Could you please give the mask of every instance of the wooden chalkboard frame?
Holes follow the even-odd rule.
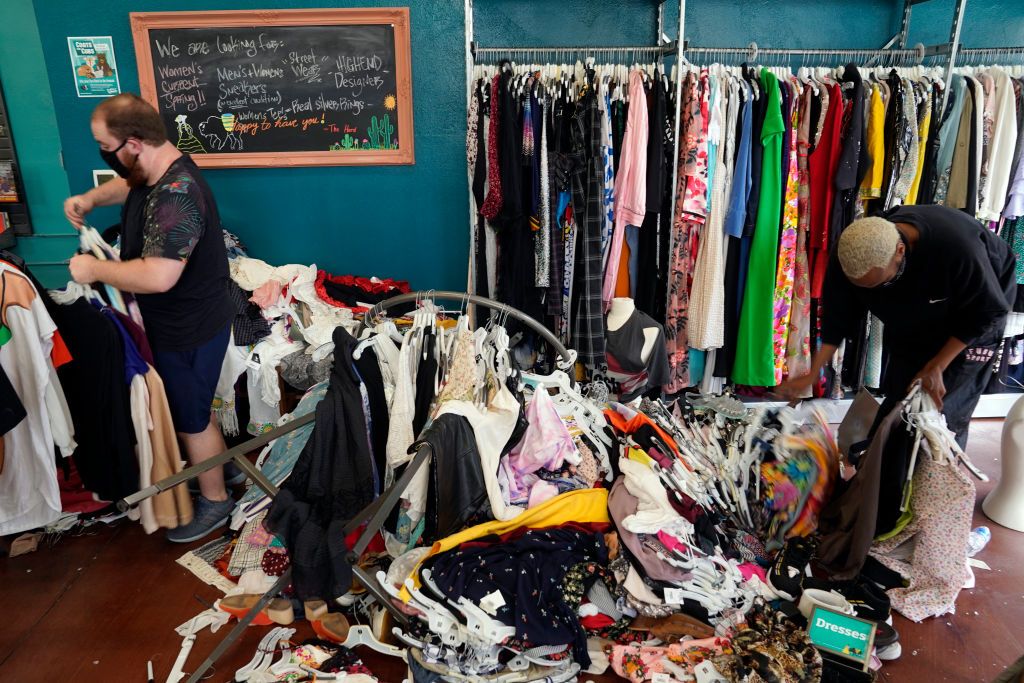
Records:
[[[414,146],[409,7],[394,8],[371,8],[154,12],[130,12],[130,20],[138,66],[141,96],[155,107],[159,107],[157,96],[149,31],[155,29],[281,26],[359,25],[388,24],[394,27],[396,74],[398,97],[398,132],[399,148],[395,150],[353,150],[342,153],[323,151],[212,153],[193,156],[198,166],[211,168],[376,165],[409,165],[415,163]]]

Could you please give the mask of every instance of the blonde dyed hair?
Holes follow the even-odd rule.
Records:
[[[885,268],[891,262],[900,241],[899,233],[894,223],[878,216],[855,220],[841,234],[838,245],[838,257],[843,270],[849,279],[858,279],[863,277],[873,268]]]

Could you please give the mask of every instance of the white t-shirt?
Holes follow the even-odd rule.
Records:
[[[7,310],[7,322],[12,334],[12,339],[0,348],[0,363],[26,410],[26,418],[4,436],[6,460],[0,479],[0,535],[17,533],[52,523],[61,515],[61,504],[52,448],[56,442],[65,457],[72,453],[76,445],[73,440],[73,428],[66,401],[50,356],[56,327],[38,294],[28,309],[11,305]]]

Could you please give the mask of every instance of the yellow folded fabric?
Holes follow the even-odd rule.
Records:
[[[435,542],[430,551],[423,559],[451,549],[465,542],[490,535],[502,535],[520,528],[539,529],[554,527],[570,523],[610,523],[607,504],[608,490],[601,488],[570,491],[559,495],[507,521],[493,521],[474,526]],[[412,577],[415,585],[419,588],[418,571],[422,559],[413,570]],[[403,585],[401,592],[402,599],[407,602],[411,596]]]

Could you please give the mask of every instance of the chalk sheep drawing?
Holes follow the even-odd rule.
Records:
[[[231,151],[243,151],[243,142],[241,136],[235,129],[234,125],[230,125],[231,131],[227,130],[222,116],[216,115],[209,117],[198,126],[200,134],[206,142],[209,150],[223,151],[227,145]]]

